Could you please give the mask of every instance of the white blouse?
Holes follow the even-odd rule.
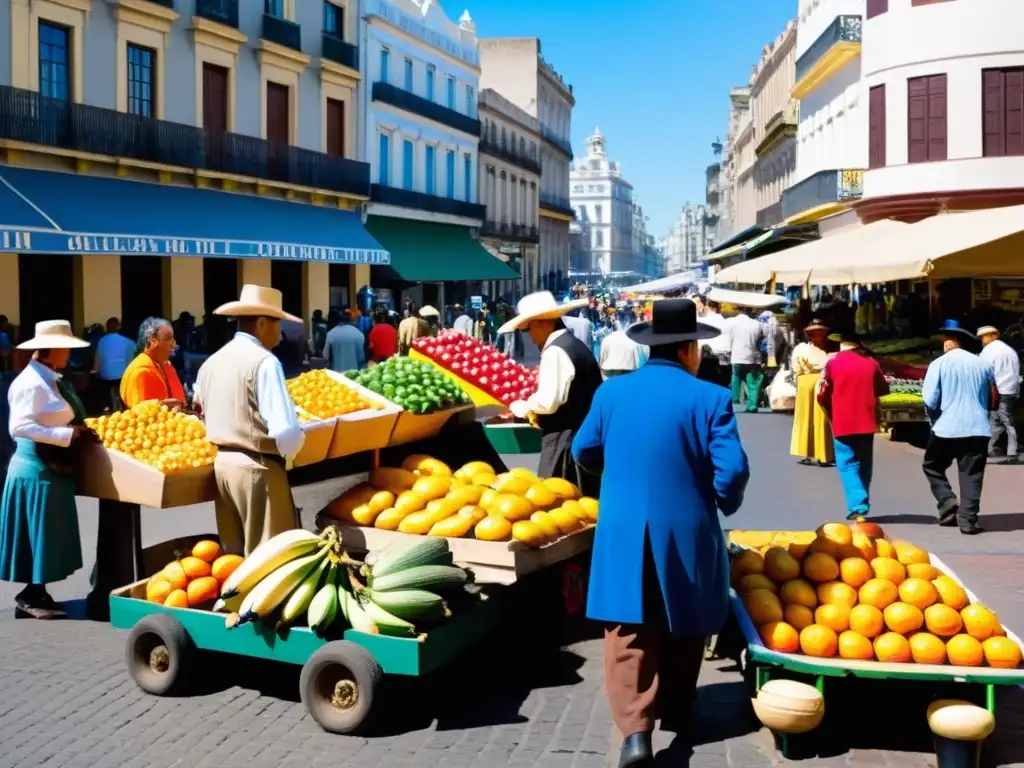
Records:
[[[568,355],[561,347],[553,346],[553,342],[563,334],[569,333],[569,330],[558,330],[551,334],[542,349],[538,371],[538,388],[526,401],[514,401],[508,409],[519,418],[526,418],[527,413],[532,412],[538,415],[551,415],[567,402],[570,387],[575,375],[575,369]]]
[[[34,360],[12,381],[8,394],[10,413],[9,431],[13,438],[23,438],[36,442],[65,447],[70,446],[74,430],[67,425],[74,419],[74,411],[56,388],[60,375]]]

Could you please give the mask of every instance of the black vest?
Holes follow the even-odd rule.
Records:
[[[569,389],[567,401],[554,413],[549,415],[538,415],[538,423],[542,432],[546,434],[568,431],[575,432],[579,429],[590,409],[595,392],[602,382],[602,378],[599,366],[592,352],[568,330],[553,341],[552,346],[560,347],[568,356],[575,370],[574,377]]]

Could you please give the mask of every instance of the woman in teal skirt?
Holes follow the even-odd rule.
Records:
[[[10,413],[9,431],[16,444],[16,451],[9,464],[0,510],[0,580],[27,585],[16,597],[17,616],[41,619],[57,619],[66,616],[46,590],[46,585],[63,580],[83,566],[75,495],[72,450],[82,439],[88,439],[89,431],[83,426],[84,408],[71,387],[58,374],[67,364],[72,349],[87,347],[88,343],[75,337],[68,321],[37,322],[34,338],[18,346],[33,351],[32,360],[11,384],[8,394]]]

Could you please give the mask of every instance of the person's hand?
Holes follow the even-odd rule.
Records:
[[[78,424],[71,425],[72,433],[72,442],[77,443],[94,442],[98,441],[98,437],[94,431],[88,427]]]
[[[526,419],[529,411],[529,407],[527,401],[521,400],[517,400],[510,404],[509,409],[515,416],[521,419]]]
[[[181,400],[171,398],[162,400],[160,404],[163,406],[167,406],[171,411],[187,411],[188,409],[187,405]]]

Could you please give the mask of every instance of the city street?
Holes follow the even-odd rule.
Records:
[[[298,669],[221,657],[207,657],[194,696],[162,699],[145,695],[129,680],[124,663],[124,634],[97,623],[15,621],[9,609],[0,615],[0,765],[99,768],[106,766],[320,766],[488,768],[503,766],[614,766],[620,737],[613,727],[603,690],[601,643],[595,636],[568,638],[564,647],[538,627],[507,631],[439,675],[417,684],[392,685],[387,691],[389,704],[372,734],[358,738],[328,736],[319,729],[298,701]],[[921,471],[919,450],[878,438],[874,492],[876,516],[891,538],[906,538],[938,554],[1014,631],[1024,631],[1024,501],[1020,494],[1022,467],[991,467],[987,476],[981,520],[989,533],[972,538],[932,524],[934,509]],[[754,473],[742,511],[724,523],[729,527],[807,529],[844,515],[836,470],[800,467],[788,456],[790,417],[763,414],[740,417],[741,430]],[[671,745],[671,734],[656,734],[662,765],[761,767],[779,763],[771,738],[752,718],[742,677],[730,661],[713,661],[703,667],[694,750]],[[899,698],[882,681],[840,697],[850,707],[849,748],[804,762],[814,766],[935,765],[922,734],[924,704]],[[998,725],[985,758],[988,765],[1024,764],[1024,698],[1017,689],[1000,694]],[[143,514],[144,543],[215,530],[211,505]],[[62,600],[87,593],[96,518],[95,502],[81,501],[80,516],[86,568],[52,590]],[[307,523],[336,490],[324,484],[297,494]],[[9,605],[17,587],[0,586],[0,605]]]

